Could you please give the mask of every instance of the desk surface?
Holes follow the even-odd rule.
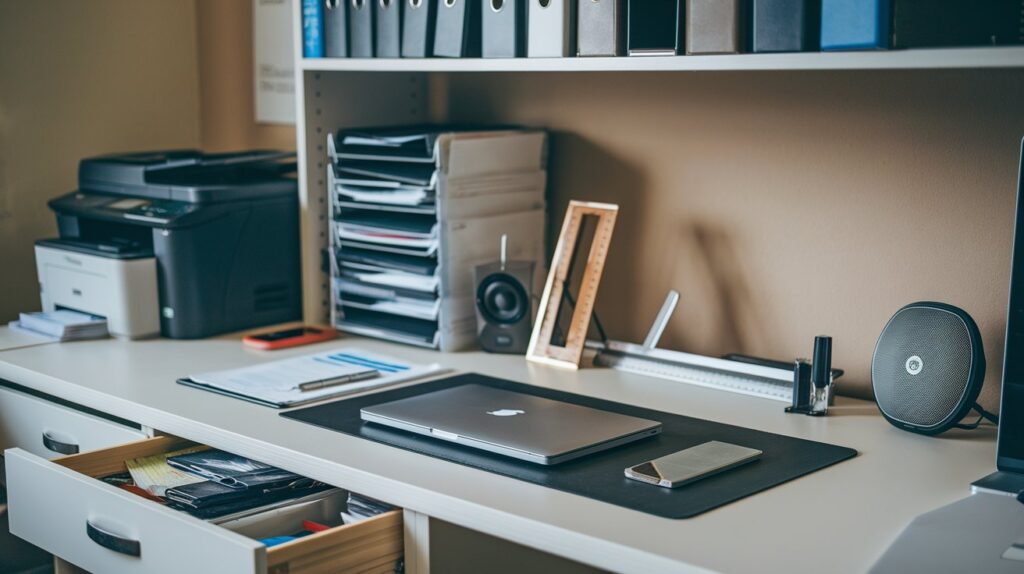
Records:
[[[0,378],[202,443],[242,454],[460,525],[581,562],[616,571],[644,573],[712,570],[734,572],[793,571],[864,572],[914,516],[967,496],[970,482],[993,470],[995,428],[931,438],[900,431],[884,421],[872,403],[841,398],[829,417],[819,418],[784,414],[779,402],[603,369],[564,370],[531,364],[519,357],[469,353],[443,354],[367,340],[347,339],[290,350],[263,352],[245,349],[235,337],[198,341],[155,340],[135,342],[108,340],[44,345],[0,351]],[[178,385],[174,380],[189,373],[245,365],[339,346],[356,345],[364,349],[596,397],[855,448],[860,456],[689,520],[669,520],[335,433],[278,416],[278,411]]]

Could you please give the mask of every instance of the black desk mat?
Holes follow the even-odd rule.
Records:
[[[855,456],[853,449],[780,435],[627,405],[471,373],[392,390],[284,412],[282,416],[358,437],[658,516],[676,519],[689,518]],[[364,422],[360,419],[360,408],[471,383],[528,394],[663,422],[661,435],[553,466],[538,465],[411,433]],[[762,450],[761,460],[675,489],[668,489],[627,479],[624,475],[624,468],[715,439]],[[779,416],[798,416],[784,414],[781,407],[771,404],[764,407],[777,409]]]

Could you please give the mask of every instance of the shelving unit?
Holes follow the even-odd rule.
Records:
[[[834,70],[891,70],[1024,67],[1024,47],[980,47],[974,48],[898,50],[893,51],[716,55],[658,57],[538,58],[496,59],[447,59],[441,58],[419,59],[348,59],[338,58],[300,59],[301,69],[305,71],[346,72],[635,72],[738,71]]]
[[[329,281],[321,254],[328,244],[328,205],[324,171],[327,164],[326,136],[339,128],[374,125],[396,125],[420,122],[443,122],[449,120],[448,99],[473,74],[472,82],[491,82],[496,74],[543,73],[555,78],[574,73],[607,74],[607,83],[599,79],[600,85],[614,85],[622,75],[637,72],[675,74],[682,72],[821,72],[915,70],[1024,69],[1024,47],[992,47],[851,52],[683,56],[663,57],[468,59],[303,59],[301,22],[296,9],[294,28],[299,181],[302,215],[304,314],[305,321],[326,322],[330,313]]]

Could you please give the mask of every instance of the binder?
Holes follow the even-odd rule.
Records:
[[[355,58],[374,58],[375,41],[374,43],[373,9],[371,5],[372,0],[351,0],[348,12],[349,25],[350,57]]]
[[[402,44],[401,57],[406,58],[425,58],[433,55],[434,27],[438,0],[408,0],[403,9]]]
[[[896,0],[893,7],[892,44],[894,48],[918,48],[1020,44],[1024,43],[1024,0],[988,0],[983,2],[967,0]]]
[[[482,36],[482,56],[486,58],[513,58],[525,55],[526,13],[526,0],[477,0],[481,2]]]
[[[733,54],[743,52],[746,48],[747,25],[746,18],[745,0],[687,0],[685,41],[687,54]]]
[[[401,54],[401,8],[402,0],[375,0],[374,4],[375,18],[375,29],[376,33],[375,42],[376,47],[375,56],[379,58],[398,58]]]
[[[850,50],[888,49],[890,45],[892,6],[890,0],[822,0],[821,47],[822,51]]]
[[[324,45],[323,41],[324,25],[323,5],[320,0],[302,0],[301,8],[302,12],[303,54],[303,58],[320,58],[324,56]]]
[[[441,57],[479,57],[481,53],[481,13],[479,0],[439,0],[435,22],[434,55]]]
[[[623,0],[578,0],[577,9],[578,24],[577,29],[578,56],[619,56],[624,54],[625,42],[626,6]]]
[[[820,44],[821,0],[753,0],[752,47],[753,52],[793,52],[818,50]]]
[[[524,129],[417,126],[410,128],[353,129],[328,137],[327,152],[331,162],[327,172],[330,208],[330,255],[332,324],[342,331],[451,352],[468,347],[476,342],[475,292],[472,274],[474,265],[499,259],[501,234],[510,235],[509,259],[530,261],[543,268],[545,249],[546,204],[545,199],[547,141],[545,132]],[[382,178],[405,179],[411,171],[434,183],[433,203],[428,210],[410,211],[408,205],[386,205],[375,201],[371,194],[358,201],[345,194],[351,188],[335,175],[355,170],[372,172]],[[400,153],[386,154],[385,150],[401,148]],[[424,168],[432,173],[426,178]]]
[[[527,21],[527,57],[575,57],[577,48],[576,37],[576,10],[577,0],[528,0]]]
[[[343,58],[348,56],[348,37],[347,4],[346,0],[324,0],[324,51],[327,58]]]
[[[628,0],[627,52],[631,56],[674,55],[685,48],[680,43],[685,34],[685,21],[681,14],[685,12],[685,0]]]

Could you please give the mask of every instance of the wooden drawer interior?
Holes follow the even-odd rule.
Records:
[[[342,525],[266,549],[268,572],[275,574],[303,574],[345,572],[375,573],[393,572],[402,555],[404,542],[401,510],[394,510],[356,523]],[[168,436],[161,436],[119,446],[55,459],[54,463],[88,476],[98,478],[127,472],[125,460],[169,452],[197,445],[184,439]],[[245,520],[246,528],[238,527],[242,534],[260,531],[258,524],[262,515],[255,515]],[[280,520],[280,512],[267,512],[266,520]],[[230,522],[221,526],[233,530]]]

